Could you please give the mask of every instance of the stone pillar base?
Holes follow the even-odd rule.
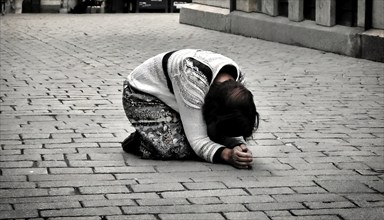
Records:
[[[21,14],[22,12],[22,8],[23,0],[14,0],[15,8],[15,14]]]
[[[68,9],[66,8],[60,8],[59,13],[63,13],[64,14],[68,13]]]

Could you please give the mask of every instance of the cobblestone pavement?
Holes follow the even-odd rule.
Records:
[[[179,24],[177,14],[102,14],[83,15],[32,14],[28,15],[8,15],[1,18],[1,93],[0,218],[55,219],[228,219],[284,220],[299,219],[383,219],[384,205],[384,152],[384,95],[383,74],[384,64],[303,48],[232,35]],[[257,106],[262,118],[260,128],[249,145],[253,152],[255,162],[252,170],[237,170],[229,166],[196,161],[161,161],[143,160],[121,151],[120,142],[133,130],[126,118],[121,103],[122,83],[128,73],[147,58],[161,52],[188,47],[212,50],[229,56],[238,62],[248,77],[248,86],[254,93]]]

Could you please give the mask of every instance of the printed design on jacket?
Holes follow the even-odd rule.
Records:
[[[197,109],[201,108],[204,102],[204,98],[209,88],[210,82],[212,79],[212,69],[208,65],[201,62],[191,57],[188,57],[183,60],[180,71],[181,73],[175,76],[176,81],[180,90],[181,96],[186,105],[193,108]]]
[[[244,85],[245,83],[245,78],[244,73],[240,70],[238,70],[239,76],[238,75],[238,80],[237,81]]]
[[[228,65],[230,65],[236,68],[237,70],[236,76],[238,74],[237,81],[243,84],[245,83],[244,73],[242,73],[239,67],[232,59],[216,53],[209,51],[207,51],[197,50],[195,54],[194,55],[195,58],[203,62],[204,63],[208,63],[212,65],[212,66],[221,67]],[[211,81],[208,82],[211,84]]]

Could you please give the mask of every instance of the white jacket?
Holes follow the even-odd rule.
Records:
[[[222,68],[227,65],[233,65],[237,70],[237,76],[236,81],[244,83],[244,76],[241,72],[237,64],[231,59],[222,55],[208,51],[193,49],[183,49],[175,52],[170,56],[166,64],[171,85],[168,86],[166,74],[164,73],[162,64],[163,58],[166,53],[159,54],[147,60],[131,72],[127,79],[130,85],[136,89],[145,93],[155,96],[180,114],[180,116],[186,136],[191,146],[197,155],[207,161],[212,162],[214,155],[219,148],[223,146],[210,140],[207,134],[206,124],[203,119],[202,110],[202,106],[204,102],[204,98],[208,91],[210,86],[220,70]],[[241,137],[238,141],[245,143]]]

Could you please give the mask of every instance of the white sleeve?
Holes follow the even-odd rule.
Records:
[[[204,102],[204,98],[209,88],[209,84],[204,74],[190,62],[191,61],[187,58],[174,63],[172,67],[173,75],[171,78],[173,88],[180,116],[183,126],[185,134],[192,148],[197,155],[209,162],[213,162],[213,158],[217,150],[222,147],[232,147],[230,146],[224,146],[214,142],[207,136],[207,128],[204,119],[203,120],[202,107]],[[231,142],[244,143],[246,142],[241,138],[228,138],[227,143]],[[243,81],[243,77],[239,77],[241,81]]]
[[[184,131],[187,138],[192,148],[197,155],[205,160],[209,162],[213,162],[213,158],[217,150],[223,146],[212,141],[210,139],[207,134],[207,130],[205,122],[204,122],[201,109],[193,108],[187,105],[181,95],[179,88],[174,86],[175,97],[178,104],[180,117],[182,122]]]
[[[192,148],[197,155],[209,162],[213,162],[213,158],[217,150],[223,146],[212,141],[210,139],[207,134],[207,130],[202,113],[202,106],[204,102],[204,98],[209,88],[208,82],[203,76],[200,71],[195,68],[189,63],[187,59],[185,59],[175,65],[173,69],[174,71],[173,77],[171,77],[172,84],[180,116],[183,126],[185,134]]]

